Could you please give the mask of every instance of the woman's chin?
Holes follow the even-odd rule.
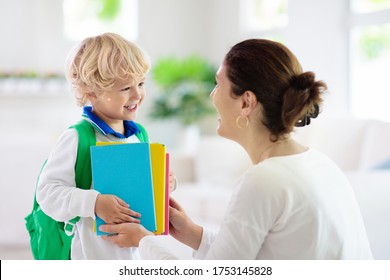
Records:
[[[224,137],[225,137],[223,130],[220,124],[219,124],[216,129],[216,132],[219,136]]]
[[[217,135],[224,138],[231,140],[235,141],[234,140],[234,136],[233,138],[232,135],[230,131],[228,131],[225,129],[219,124],[219,125],[216,130]]]

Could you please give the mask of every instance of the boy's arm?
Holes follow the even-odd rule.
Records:
[[[62,134],[48,159],[45,166],[42,171],[38,183],[36,195],[37,201],[40,205],[43,211],[57,221],[67,221],[77,216],[84,217],[95,217],[94,211],[95,203],[98,192],[94,190],[83,190],[75,187],[75,163],[77,154],[78,140],[78,135],[75,129],[68,129]]]

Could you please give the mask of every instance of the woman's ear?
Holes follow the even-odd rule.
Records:
[[[257,105],[258,104],[257,99],[255,95],[252,91],[245,91],[243,95],[241,97],[242,105],[241,109],[248,115],[252,112]]]

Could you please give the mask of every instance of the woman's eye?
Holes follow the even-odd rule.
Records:
[[[142,83],[139,83],[139,87],[143,87],[144,86],[144,82],[140,82]]]

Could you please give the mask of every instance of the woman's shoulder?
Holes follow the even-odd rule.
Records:
[[[274,191],[287,188],[291,181],[296,179],[301,170],[312,165],[314,161],[321,161],[322,154],[312,149],[307,149],[305,152],[293,155],[276,157],[270,158],[256,165],[254,165],[243,174],[240,179],[241,184],[248,188],[254,188],[258,190],[264,191],[270,188]]]
[[[274,163],[265,163],[255,165],[248,169],[240,178],[238,182],[238,192],[252,194],[252,195],[257,194],[263,197],[271,194],[275,195],[277,193],[286,186],[285,182],[289,180],[285,175],[284,168]]]

